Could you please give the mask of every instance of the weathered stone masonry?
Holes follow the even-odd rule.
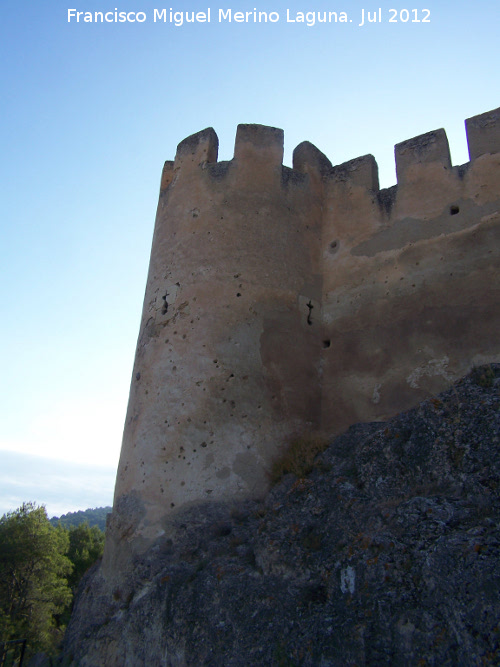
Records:
[[[283,166],[283,131],[258,125],[239,125],[233,161],[217,162],[218,136],[209,128],[180,142],[175,160],[164,167],[148,277],[112,515],[109,523],[104,568],[109,572],[169,530],[169,517],[186,503],[263,496],[272,462],[293,437],[317,430],[334,436],[357,421],[383,420],[437,392],[475,365],[500,360],[498,268],[500,205],[500,108],[465,121],[471,162],[452,167],[445,131],[438,130],[396,145],[397,186],[379,191],[377,166],[373,156],[365,156],[336,167],[314,146],[306,141],[295,148],[292,169]]]

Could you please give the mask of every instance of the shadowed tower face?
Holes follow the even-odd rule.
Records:
[[[169,518],[188,503],[260,497],[268,490],[270,466],[294,437],[320,430],[332,436],[357,421],[384,419],[444,387],[474,364],[498,359],[497,255],[500,196],[500,114],[498,110],[466,121],[472,163],[452,168],[444,129],[396,145],[398,186],[379,192],[375,160],[369,155],[336,167],[308,141],[295,149],[293,170],[283,167],[283,133],[279,129],[255,125],[238,126],[233,161],[217,162],[217,135],[209,128],[179,143],[175,162],[165,163],[145,297],[104,566],[109,572],[119,560],[125,563],[169,530]]]

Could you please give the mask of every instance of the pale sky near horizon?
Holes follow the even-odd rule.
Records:
[[[176,145],[188,135],[212,125],[220,140],[219,159],[231,159],[237,123],[260,123],[285,129],[285,164],[290,166],[293,147],[309,139],[336,164],[371,152],[379,162],[381,188],[396,184],[393,144],[443,126],[447,131],[453,164],[468,162],[464,119],[500,106],[499,0],[486,0],[473,4],[463,0],[374,3],[352,0],[343,4],[284,2],[213,4],[192,0],[166,6],[151,0],[2,0],[0,27],[0,112],[1,116],[0,207],[2,280],[0,287],[2,374],[0,405],[0,515],[28,500],[46,504],[49,514],[111,503],[144,291],[162,164],[175,156]],[[113,12],[144,12],[146,22],[106,23],[68,21],[68,10]],[[211,12],[211,22],[177,25],[153,21],[154,8],[179,11]],[[279,21],[264,23],[218,22],[218,8],[279,14]],[[349,22],[308,24],[287,21],[287,8],[291,19],[301,12],[345,11]],[[38,487],[24,456],[49,458]],[[380,7],[383,21],[359,26],[363,10],[372,13]],[[66,465],[64,485],[60,472],[51,479],[51,469]],[[391,10],[404,22],[390,23]]]

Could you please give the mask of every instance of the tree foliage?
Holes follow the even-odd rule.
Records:
[[[104,533],[96,526],[89,527],[88,523],[84,523],[69,529],[69,545],[68,556],[73,565],[73,570],[68,579],[71,588],[75,590],[84,574],[87,570],[98,558],[102,556],[104,545]]]
[[[45,652],[50,653],[54,651],[63,635],[65,622],[69,619],[72,597],[84,573],[102,554],[104,545],[104,533],[96,526],[89,527],[88,522],[68,529],[59,524],[54,526],[48,519],[45,508],[31,503],[24,503],[20,508],[3,516],[0,520],[0,643],[16,639],[27,639],[29,653]]]
[[[27,638],[31,652],[50,651],[55,647],[62,633],[62,629],[58,627],[57,618],[71,602],[71,592],[67,579],[72,570],[72,565],[66,554],[69,547],[69,536],[65,529],[51,526],[44,507],[39,507],[32,503],[24,503],[19,509],[0,518],[0,641],[7,641],[12,639]]]

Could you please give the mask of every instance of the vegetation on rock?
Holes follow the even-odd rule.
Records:
[[[318,454],[325,450],[329,443],[327,439],[324,435],[317,433],[305,434],[292,440],[279,458],[274,461],[271,471],[271,481],[274,484],[281,480],[285,474],[292,474],[300,478],[307,476],[312,471],[314,462]]]

